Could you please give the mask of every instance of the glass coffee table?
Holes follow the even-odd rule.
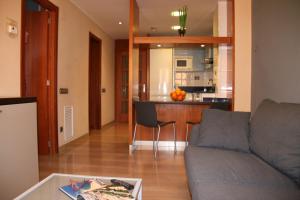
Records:
[[[19,200],[42,200],[40,199],[47,200],[70,200],[71,198],[66,195],[66,194],[59,190],[59,187],[64,186],[70,184],[70,180],[81,181],[91,179],[95,179],[100,180],[106,184],[109,184],[111,179],[116,179],[124,181],[134,185],[134,189],[131,191],[131,195],[137,200],[142,200],[142,179],[136,178],[127,178],[111,177],[89,176],[66,174],[53,173],[49,176],[26,191],[14,199]]]

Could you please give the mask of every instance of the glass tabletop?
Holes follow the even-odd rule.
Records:
[[[109,185],[111,179],[115,179],[122,180],[134,185],[134,189],[132,191],[132,196],[136,199],[141,200],[141,194],[142,180],[137,178],[129,178],[111,177],[89,176],[76,175],[66,174],[60,174],[54,173],[49,176],[23,193],[16,198],[16,200],[42,200],[40,199],[47,200],[70,200],[71,198],[66,195],[66,194],[59,190],[60,187],[70,184],[70,180],[75,181],[83,181],[89,179],[97,179]]]

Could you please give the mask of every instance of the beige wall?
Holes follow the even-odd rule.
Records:
[[[74,105],[74,139],[88,133],[88,52],[89,32],[91,32],[102,40],[102,88],[106,88],[106,93],[102,93],[102,125],[106,124],[114,120],[114,41],[107,35],[93,22],[75,6],[67,0],[51,0],[55,5],[59,7],[59,22],[58,45],[58,88],[64,87],[69,89],[69,94],[65,95],[58,95],[58,126],[63,126],[63,109],[65,105]],[[12,39],[6,34],[4,25],[6,17],[12,18],[17,21],[20,28],[21,0],[1,0],[0,3],[0,40],[0,96],[19,96],[20,86],[19,82],[20,72],[20,35],[16,38]],[[64,139],[63,134],[59,134],[59,146],[63,145],[66,141]]]
[[[235,0],[235,105],[234,109],[240,111],[250,111],[251,109],[251,57],[252,39],[251,28],[252,24],[251,17],[251,0]]]
[[[58,118],[59,126],[63,126],[63,110],[65,105],[74,105],[74,126],[75,138],[82,136],[84,134],[88,133],[88,64],[89,32],[91,32],[102,40],[102,77],[101,75],[102,88],[106,88],[106,93],[102,93],[102,103],[101,107],[102,111],[102,125],[106,124],[114,120],[114,41],[109,37],[94,23],[88,18],[73,4],[66,0],[51,0],[55,5],[59,7],[59,37],[58,46],[58,86],[69,88],[69,95],[58,95]],[[59,144],[61,145],[65,143],[63,134],[59,134]]]
[[[21,11],[21,5],[20,0],[0,0],[0,96],[20,96],[20,34],[16,37],[13,38],[8,35],[6,31],[6,25],[9,20],[13,20],[17,22],[19,32],[20,31]]]

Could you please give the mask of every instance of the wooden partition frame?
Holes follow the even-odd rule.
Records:
[[[231,4],[232,10],[232,14],[231,18],[232,22],[232,37],[217,37],[197,36],[173,37],[175,36],[170,37],[166,36],[158,37],[138,37],[139,13],[139,9],[136,0],[130,0],[129,23],[129,89],[128,98],[129,106],[128,104],[129,111],[128,109],[129,115],[129,144],[133,143],[132,142],[132,138],[134,117],[133,102],[133,95],[132,91],[133,87],[133,50],[135,45],[144,44],[174,44],[172,45],[181,44],[228,44],[232,46],[232,106],[231,106],[234,111],[235,85],[235,0],[226,0]]]
[[[220,37],[200,36],[187,36],[183,37],[175,36],[158,36],[154,37],[134,37],[134,44],[232,44],[232,37]]]
[[[139,26],[139,8],[137,4],[136,0],[130,0],[129,22],[129,60],[128,77],[129,81],[128,88],[128,113],[129,133],[129,144],[133,143],[132,142],[132,134],[133,130],[134,116],[133,111],[134,113],[133,104],[133,57],[134,41],[134,37],[137,35]]]

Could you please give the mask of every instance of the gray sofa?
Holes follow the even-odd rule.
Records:
[[[270,100],[264,100],[250,120],[250,113],[231,112],[212,110],[204,110],[202,123],[193,127],[190,138],[189,145],[184,151],[186,170],[190,190],[193,200],[300,200],[300,191],[299,187],[300,179],[300,104],[277,103]]]

